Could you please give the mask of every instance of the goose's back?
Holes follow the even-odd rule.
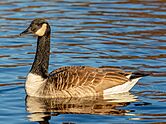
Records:
[[[126,73],[120,70],[115,69],[97,68],[86,66],[65,66],[67,67],[62,67],[53,71],[50,73],[46,83],[43,91],[45,91],[44,95],[46,95],[48,92],[49,94],[47,95],[57,95],[55,97],[59,96],[61,97],[70,96],[74,97],[72,96],[92,96],[100,94],[106,89],[111,88],[115,86],[123,84],[128,81],[128,78],[126,78]]]

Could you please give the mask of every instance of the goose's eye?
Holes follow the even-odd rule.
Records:
[[[30,26],[32,31],[35,32],[39,29],[40,29],[41,25],[39,24],[31,24],[31,26]]]
[[[43,24],[36,24],[37,26],[41,26]]]
[[[36,28],[38,29],[42,27],[42,24],[38,24],[40,23],[36,24]]]
[[[39,26],[40,28],[40,24],[34,24],[34,27],[38,28]]]

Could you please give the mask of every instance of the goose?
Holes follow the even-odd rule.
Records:
[[[33,20],[27,29],[20,34],[20,36],[31,33],[37,36],[37,47],[35,56],[34,61],[30,70],[26,78],[25,87],[26,94],[29,96],[47,98],[57,98],[78,97],[101,96],[120,93],[129,92],[131,88],[135,85],[140,78],[149,74],[137,71],[133,73],[124,71],[119,69],[110,68],[101,68],[86,66],[64,66],[52,71],[51,73],[48,73],[49,62],[50,48],[50,40],[51,28],[49,24],[46,19],[42,18],[38,18]]]

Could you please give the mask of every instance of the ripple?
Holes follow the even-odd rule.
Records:
[[[50,100],[41,101],[35,100],[36,105],[43,105],[46,103],[51,103],[41,109],[47,108],[45,112],[56,108],[57,112],[52,113],[48,113],[45,123],[56,123],[69,123],[90,123],[99,124],[116,123],[120,122],[129,123],[165,123],[165,97],[166,63],[166,52],[165,39],[166,25],[165,4],[164,0],[139,1],[133,0],[99,0],[95,1],[83,0],[68,0],[32,1],[34,0],[20,1],[9,0],[5,1],[0,1],[0,20],[1,24],[0,41],[0,94],[1,110],[0,119],[2,123],[30,123],[26,117],[34,117],[36,115],[43,115],[43,113],[26,113],[24,99],[25,93],[23,83],[18,82],[24,82],[27,74],[33,61],[36,47],[36,39],[30,35],[26,37],[20,37],[18,34],[24,30],[29,24],[33,18],[43,17],[48,20],[52,27],[52,36],[50,66],[50,71],[61,66],[74,65],[85,65],[99,67],[117,67],[129,71],[143,70],[154,73],[152,75],[141,79],[139,83],[133,88],[132,92],[138,96],[139,100],[135,102],[125,103],[115,103],[101,104],[109,101],[93,101],[91,105],[85,99],[84,103],[77,104],[78,100],[71,104],[69,104],[72,100],[62,104],[57,104],[58,101],[47,102]],[[56,106],[50,108],[52,103],[56,103]],[[64,113],[70,110],[68,114]],[[35,106],[32,110],[36,110]]]

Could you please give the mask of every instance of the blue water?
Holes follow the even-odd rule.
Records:
[[[16,124],[47,123],[53,124],[72,123],[76,124],[80,123],[91,124],[131,123],[153,123],[166,122],[166,84],[166,44],[165,40],[166,24],[165,1],[159,0],[129,1],[131,0],[78,0],[51,0],[47,1],[41,0],[28,0],[24,1],[20,0],[6,0],[0,3],[0,78],[0,124]],[[25,79],[33,61],[36,47],[36,38],[31,35],[24,37],[16,36],[25,29],[33,19],[39,17],[46,18],[49,22],[52,29],[50,71],[62,66],[75,65],[85,65],[97,67],[104,66],[114,66],[129,71],[143,70],[146,71],[154,71],[158,74],[142,78],[130,93],[115,96],[110,100],[104,100],[99,98],[77,99],[57,99],[43,99],[27,98],[24,89],[24,85]]]

